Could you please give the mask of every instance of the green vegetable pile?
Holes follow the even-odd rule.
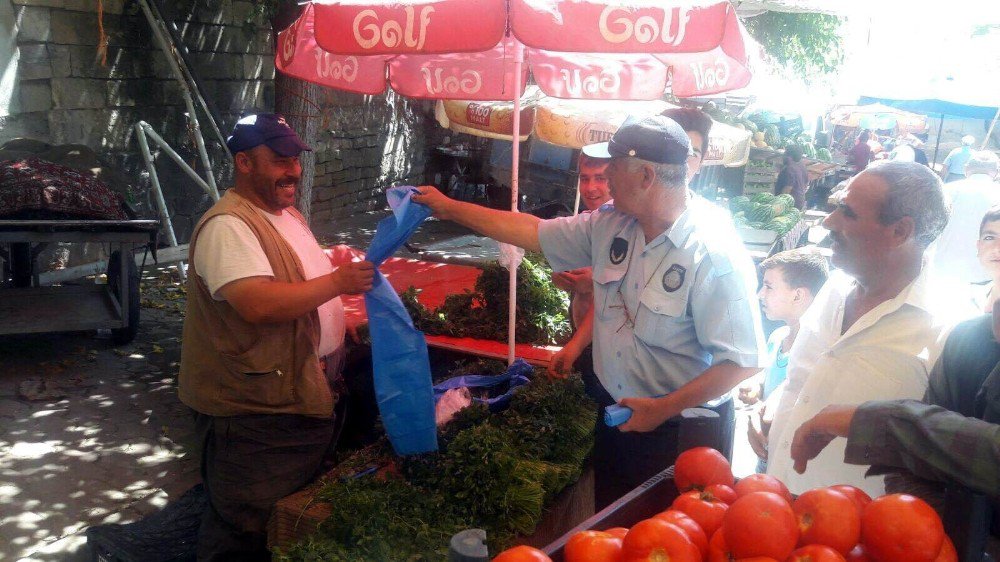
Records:
[[[326,482],[314,500],[329,503],[333,514],[320,524],[318,532],[275,556],[280,562],[332,561],[445,560],[450,536],[466,528],[485,528],[491,552],[500,552],[514,536],[531,534],[541,519],[544,507],[559,492],[579,478],[584,460],[592,447],[597,408],[585,395],[580,377],[551,381],[541,375],[516,391],[507,410],[491,414],[486,406],[477,403],[458,412],[454,419],[440,429],[440,452],[396,459],[384,440],[358,452],[338,465],[337,473],[345,476]],[[352,476],[371,467],[382,467],[376,475]]]
[[[508,271],[496,262],[485,267],[475,285],[475,290],[448,296],[440,307],[430,312],[417,300],[418,290],[412,287],[401,294],[401,299],[414,321],[416,328],[428,334],[506,341],[509,303],[508,292],[509,282]],[[525,257],[518,269],[517,286],[517,303],[515,335],[517,341],[542,345],[561,345],[571,337],[571,328],[567,317],[568,295],[551,282],[551,269]]]
[[[729,205],[736,225],[765,230],[771,230],[783,235],[790,231],[801,219],[801,213],[794,205],[794,199],[789,193],[776,196],[770,193],[758,193],[752,197],[740,196],[731,199]]]

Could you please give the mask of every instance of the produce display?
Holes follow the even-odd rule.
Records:
[[[759,193],[751,197],[743,196],[734,197],[729,203],[729,208],[733,215],[734,225],[765,230],[775,231],[779,236],[788,233],[802,218],[801,212],[794,206],[794,199],[789,193],[776,196],[770,193]]]
[[[508,295],[509,280],[508,271],[496,262],[485,267],[475,285],[474,290],[448,296],[440,307],[430,311],[417,300],[418,290],[412,287],[400,295],[417,328],[427,334],[507,341],[508,313],[509,302]],[[560,345],[567,342],[572,332],[567,314],[569,303],[568,295],[552,283],[550,270],[542,259],[525,258],[518,269],[517,284],[517,303],[515,336],[517,341],[539,345]]]
[[[735,483],[727,460],[714,449],[699,447],[681,453],[675,464],[675,482],[681,495],[663,512],[634,524],[620,537],[620,530],[583,531],[570,538],[563,550],[563,562],[958,562],[957,552],[934,509],[920,499],[906,494],[886,495],[873,500],[859,488],[843,485],[810,490],[793,499],[784,484],[770,475],[753,475]],[[552,562],[543,552],[524,547],[512,554],[501,553],[493,562]]]
[[[313,501],[330,503],[331,513],[315,534],[274,556],[279,561],[323,561],[382,562],[390,560],[445,560],[451,535],[468,528],[486,529],[491,551],[496,552],[509,544],[514,536],[530,534],[542,518],[543,509],[561,491],[580,477],[584,460],[593,445],[596,407],[585,394],[582,381],[576,375],[564,380],[551,380],[540,374],[529,384],[517,388],[507,408],[496,413],[477,401],[456,413],[451,421],[439,428],[439,452],[400,458],[395,456],[385,438],[343,460],[322,486]],[[503,372],[504,364],[491,361],[493,373]]]

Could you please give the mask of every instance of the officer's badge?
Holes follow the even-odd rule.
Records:
[[[615,237],[613,240],[610,248],[609,257],[610,262],[615,265],[621,264],[627,256],[629,248],[628,247],[628,242],[625,238]]]
[[[662,278],[662,285],[665,291],[669,292],[673,292],[680,288],[683,285],[686,273],[686,268],[678,264],[673,264],[667,269]]]

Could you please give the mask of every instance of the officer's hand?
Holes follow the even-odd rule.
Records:
[[[791,456],[794,462],[794,469],[801,474],[806,470],[808,461],[817,457],[835,437],[848,437],[851,423],[857,407],[846,405],[832,405],[826,407],[815,416],[801,425],[796,431],[791,446]]]
[[[748,424],[748,440],[753,450],[758,457],[764,460],[767,460],[767,446],[770,423],[764,421],[764,414],[766,403],[762,403],[749,417]]]
[[[548,367],[547,374],[552,378],[564,379],[572,369],[573,364],[580,355],[582,350],[578,349],[571,339],[560,351],[553,355]]]
[[[658,399],[652,398],[625,398],[619,401],[620,406],[621,405],[632,409],[632,414],[628,421],[618,427],[620,431],[627,432],[633,431],[638,432],[648,432],[658,427],[668,419],[671,415],[665,412],[662,404]]]
[[[430,186],[420,186],[415,189],[420,193],[415,193],[412,197],[413,201],[430,207],[435,217],[444,220],[450,220],[451,216],[450,211],[451,206],[455,201],[441,193],[436,187]]]
[[[553,274],[553,280],[555,285],[561,289],[568,291],[583,294],[593,292],[593,286],[592,271],[590,267],[585,267],[577,269]]]
[[[335,288],[336,295],[355,294],[363,293],[371,289],[373,285],[375,267],[370,261],[361,261],[359,262],[350,262],[340,266],[340,267],[330,275]]]

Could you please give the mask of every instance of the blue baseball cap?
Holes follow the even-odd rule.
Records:
[[[288,157],[299,155],[302,151],[312,151],[311,147],[305,144],[288,124],[282,115],[270,113],[263,113],[243,117],[236,124],[226,143],[232,155],[248,150],[263,144],[281,156]]]
[[[682,127],[670,118],[660,115],[645,117],[628,116],[608,142],[587,145],[582,148],[582,153],[594,158],[607,158],[628,156],[656,163],[677,165],[685,162],[692,153],[690,139]]]

